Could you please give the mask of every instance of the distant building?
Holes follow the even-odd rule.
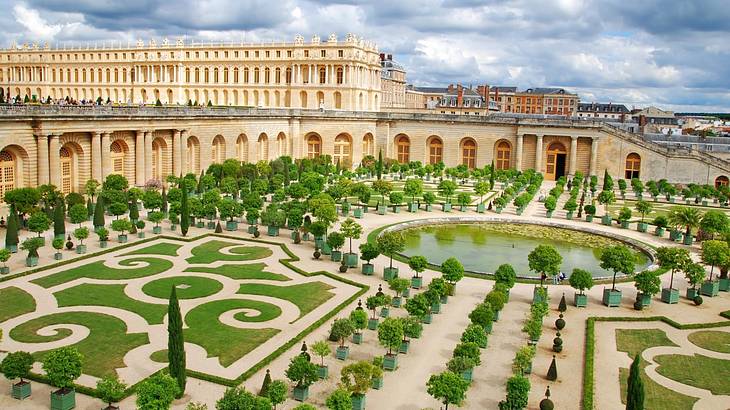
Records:
[[[577,116],[580,117],[603,120],[624,122],[630,119],[630,111],[624,104],[602,103],[597,103],[578,103]]]
[[[409,85],[406,88],[406,93],[405,97],[407,109],[416,110],[427,110],[439,114],[470,115],[485,115],[490,111],[498,111],[497,105],[487,100],[486,94],[479,92],[485,88],[481,85],[475,89],[471,87],[465,87],[459,84],[451,84],[447,87],[420,87]]]
[[[406,108],[406,95],[405,91],[406,81],[406,71],[402,66],[393,61],[393,54],[380,53],[381,67],[381,90],[382,94],[381,107],[386,108]]]
[[[638,123],[642,133],[669,133],[662,130],[679,129],[678,120],[675,116],[674,112],[662,110],[654,106],[650,106],[643,109],[632,110],[631,114],[633,118]]]

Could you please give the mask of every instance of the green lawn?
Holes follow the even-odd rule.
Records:
[[[645,410],[691,410],[698,399],[678,393],[660,385],[647,377],[643,369],[649,364],[641,358],[641,374],[645,391]],[[628,353],[631,358],[648,348],[658,346],[677,346],[666,335],[664,331],[657,329],[616,329],[616,336],[617,350]],[[626,393],[629,369],[620,367],[619,374],[622,402],[626,403]]]
[[[165,242],[161,242],[153,245],[130,252],[123,255],[123,256],[132,255],[143,255],[145,254],[156,255],[177,256],[177,250],[183,245],[179,244],[174,244]]]
[[[177,276],[173,277],[158,279],[145,284],[142,288],[143,292],[150,296],[167,300],[170,296],[172,287],[176,287],[178,299],[192,299],[204,297],[212,295],[218,292],[223,288],[223,284],[216,280],[202,277],[190,276]]]
[[[0,323],[24,314],[34,312],[36,309],[36,301],[30,294],[19,288],[15,287],[7,287],[9,288],[0,289]]]
[[[145,266],[139,266],[132,269],[117,269],[106,266],[102,260],[66,270],[34,280],[31,282],[48,289],[49,288],[79,278],[85,278],[109,280],[118,280],[140,278],[164,272],[172,267],[173,263],[167,260],[149,257],[139,257],[123,260],[118,263],[123,266],[134,266],[142,261]]]
[[[277,334],[281,330],[268,328],[260,329],[244,329],[232,327],[222,323],[217,319],[223,312],[241,308],[260,308],[264,317],[268,320],[279,315],[281,311],[277,306],[261,302],[236,299],[230,299],[211,302],[198,306],[186,314],[185,321],[188,327],[184,332],[186,341],[199,345],[207,351],[209,357],[217,357],[222,366],[228,366]]]
[[[67,329],[59,329],[57,334],[50,336],[41,336],[36,333],[41,328],[53,325],[74,324],[80,325],[88,328],[90,332],[88,337],[72,346],[76,347],[84,356],[83,365],[83,373],[100,378],[109,375],[116,374],[115,369],[125,367],[123,360],[124,355],[131,350],[149,342],[147,334],[142,333],[134,334],[128,334],[126,324],[121,320],[115,317],[103,314],[88,312],[68,312],[48,315],[27,322],[18,326],[11,330],[9,336],[18,342],[31,343],[49,342],[63,339],[73,333]],[[47,352],[39,352],[34,354],[35,360],[41,360]]]
[[[168,356],[168,349],[164,349],[155,352],[150,355],[150,359],[155,362],[160,363],[169,363]]]
[[[288,281],[292,279],[284,275],[265,271],[267,265],[263,263],[252,263],[250,264],[228,264],[217,267],[212,267],[198,266],[187,268],[184,272],[202,272],[222,275],[235,280],[256,279],[279,281]]]
[[[331,298],[334,294],[328,291],[332,287],[322,282],[310,282],[301,284],[289,286],[279,286],[264,284],[252,284],[254,283],[241,284],[238,294],[250,294],[270,296],[290,301],[296,305],[300,311],[300,317],[302,317]]]
[[[730,353],[730,333],[721,331],[709,330],[698,331],[688,335],[688,340],[699,347],[712,351],[723,353]]]
[[[704,389],[709,390],[715,395],[726,395],[730,394],[730,360],[724,360],[695,354],[694,356],[678,355],[664,355],[653,358],[659,365],[657,372],[666,377],[684,384]]]
[[[167,312],[167,305],[146,303],[131,298],[124,293],[125,284],[83,284],[54,293],[60,307],[75,306],[102,306],[113,307],[123,309],[140,315],[151,325],[163,323],[163,319]]]
[[[225,242],[223,241],[213,240],[195,247],[191,251],[193,256],[187,259],[187,262],[193,264],[205,264],[220,261],[247,261],[265,258],[272,255],[272,251],[267,247],[253,246],[238,246],[229,250],[236,255],[221,254],[220,250],[223,248],[238,245],[235,243]]]

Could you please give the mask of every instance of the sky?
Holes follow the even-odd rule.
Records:
[[[316,34],[324,39],[334,32],[341,40],[349,32],[378,44],[380,51],[393,54],[395,60],[406,68],[408,82],[419,86],[472,85],[514,85],[521,89],[540,86],[561,87],[579,94],[581,101],[624,103],[630,108],[652,105],[677,111],[706,112],[730,112],[730,8],[727,0],[395,0],[356,1],[352,0],[189,0],[160,2],[151,0],[0,0],[0,10],[7,11],[0,27],[0,37],[8,48],[12,42],[49,42],[50,46],[108,42],[129,42],[184,38],[202,41],[291,42],[298,33],[308,41]]]

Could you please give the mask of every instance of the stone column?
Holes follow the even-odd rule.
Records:
[[[180,176],[182,172],[182,168],[180,167],[181,155],[181,147],[180,140],[181,130],[173,130],[173,139],[172,143],[173,149],[173,175]]]
[[[570,159],[569,164],[569,174],[571,177],[575,175],[576,170],[577,152],[577,148],[578,136],[573,135],[571,138]]]
[[[101,145],[100,132],[91,132],[91,164],[92,178],[102,183],[102,168]]]
[[[599,137],[592,137],[591,146],[590,170],[590,176],[597,175],[596,171],[598,156],[598,147]]]
[[[102,133],[101,136],[101,180],[98,182],[103,182],[103,179],[108,175],[112,173],[111,155],[110,148],[111,143],[110,138],[110,133]]]
[[[537,138],[536,147],[536,151],[535,168],[537,172],[543,172],[542,170],[543,154],[543,135],[538,133]]]
[[[144,157],[145,181],[153,178],[153,168],[152,164],[153,160],[152,155],[152,142],[154,134],[149,129],[144,132]]]
[[[187,141],[189,133],[189,130],[182,130],[180,134],[179,148],[180,152],[180,172],[186,175],[187,171]]]
[[[516,170],[521,171],[522,169],[522,161],[523,147],[523,143],[524,135],[522,134],[518,134],[517,136],[516,153],[516,157],[515,166]]]
[[[145,166],[144,168],[145,161],[144,148],[145,150],[144,139],[144,131],[140,130],[136,130],[135,149],[135,185],[139,186],[143,186],[146,182],[145,177]]]
[[[60,184],[61,180],[60,177],[61,173],[60,166],[60,135],[54,134],[50,135],[49,146],[49,151],[48,153],[49,157],[50,179],[50,183],[54,185],[60,189]]]
[[[37,159],[38,185],[49,184],[49,163],[48,140],[47,136],[41,135],[37,135]]]

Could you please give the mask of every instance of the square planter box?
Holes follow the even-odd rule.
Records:
[[[697,289],[687,288],[686,293],[686,298],[692,300],[696,297],[700,295],[700,293],[699,289]]]
[[[619,290],[613,290],[606,288],[603,291],[603,299],[602,297],[603,304],[609,307],[616,307],[620,306],[622,296],[622,292]]]
[[[384,269],[383,276],[385,281],[389,281],[394,278],[398,278],[398,268],[396,267],[387,267],[385,268]]]
[[[331,248],[327,243],[323,243],[321,249],[322,254],[326,255],[330,255],[332,253],[332,249]]]
[[[161,234],[162,230],[162,227],[160,226],[154,226],[153,229],[153,234]]]
[[[252,234],[256,231],[257,228],[256,225],[249,225],[247,228],[247,233]]]
[[[439,314],[441,311],[441,303],[437,302],[431,305],[431,313],[435,314]]]
[[[59,252],[55,252],[57,253],[54,253],[54,260],[62,260],[63,256],[63,254]]]
[[[377,207],[377,213],[380,215],[385,215],[387,211],[385,205],[380,205],[378,206]]]
[[[620,224],[621,228],[624,229],[628,229],[629,227],[630,222],[628,221],[621,221]]]
[[[604,215],[602,218],[602,224],[608,226],[610,226],[612,222],[612,217],[609,215]]]
[[[540,290],[540,286],[535,286],[533,289],[533,305],[534,303],[547,302],[546,297],[541,294]],[[546,292],[547,292],[547,288],[544,288]]]
[[[26,260],[26,266],[29,267],[33,267],[38,265],[38,257],[27,257]]]
[[[342,255],[341,251],[331,251],[331,255],[330,256],[332,261],[336,262],[340,262],[342,259]]]
[[[343,206],[342,206],[341,210],[342,216],[346,216],[345,217],[349,216],[350,207],[348,205],[347,207]]]
[[[524,374],[531,374],[532,366],[532,364],[531,361],[525,369],[523,369]]]
[[[586,215],[585,218],[586,222],[592,222],[594,217],[595,216],[588,214],[590,215]]]
[[[640,232],[647,232],[648,226],[648,224],[643,222],[641,222],[637,224],[637,231]]]
[[[484,213],[485,211],[485,205],[483,203],[481,203],[476,206],[477,213]]]
[[[448,296],[446,295],[440,297],[440,303],[443,304],[447,304],[448,302]]]
[[[11,253],[17,253],[18,249],[17,250],[17,245],[6,245],[5,248],[11,251]]]
[[[573,218],[573,212],[567,212],[566,215],[566,219],[568,220],[572,220]]]
[[[339,360],[345,360],[348,358],[349,354],[349,347],[347,346],[338,346],[336,350],[336,358]]]
[[[460,205],[460,212],[466,212],[468,208],[466,205]]]
[[[665,228],[661,227],[657,227],[656,229],[655,227],[655,236],[659,237],[663,237],[665,232]]]
[[[127,243],[128,239],[127,235],[125,234],[123,235],[118,235],[118,242],[121,243]]]
[[[206,225],[207,229],[215,229],[216,225],[217,224],[213,221],[208,221]]]
[[[473,368],[471,368],[461,373],[461,375],[462,379],[470,383],[472,382],[473,374]]]
[[[487,334],[491,334],[493,329],[493,322],[491,322],[486,325],[488,326],[485,326],[485,331]]]
[[[11,397],[21,400],[31,396],[31,383],[27,381],[23,381],[12,385]]]
[[[408,211],[412,213],[414,213],[418,211],[418,204],[416,203],[412,203],[408,204]]]
[[[170,230],[172,231],[176,231],[177,227],[177,225],[175,224],[171,224],[170,226]]]
[[[397,213],[396,214],[400,212],[400,205],[393,205],[392,207],[393,213]]]
[[[423,278],[421,277],[412,277],[411,280],[411,288],[416,289],[420,289],[422,286]]]
[[[422,323],[427,324],[433,323],[432,322],[432,315],[430,312],[422,317]]]
[[[4,267],[0,267],[0,274],[9,274],[10,272],[10,268],[7,266],[2,266]]]
[[[50,410],[70,410],[76,407],[75,396],[75,390],[70,390],[61,395],[59,392],[60,391],[52,392],[50,396],[51,403]]]
[[[546,218],[552,218],[553,211],[546,211]]]
[[[402,302],[402,298],[399,296],[395,297],[393,297],[392,300],[391,305],[396,308],[398,308],[400,307]]]
[[[383,386],[383,377],[378,377],[380,378],[373,379],[372,382],[371,387],[376,390],[380,390]]]
[[[380,317],[385,318],[389,317],[389,308],[385,306],[383,307],[382,307],[379,315]]]
[[[683,237],[683,241],[682,241],[684,245],[692,245],[693,243],[693,238],[691,234],[690,235],[686,235],[686,233]]]
[[[356,208],[353,213],[353,216],[358,219],[361,219],[363,216],[363,212],[361,208]]]
[[[445,212],[451,212],[452,208],[452,204],[448,203],[444,203],[443,205],[442,203],[442,211]]]
[[[433,206],[432,204],[427,204],[425,207],[426,211],[428,212],[432,212]]]
[[[496,310],[495,312],[494,310],[493,321],[493,322],[497,322],[499,319],[501,310]]]
[[[374,274],[374,265],[369,263],[368,263],[362,265],[362,274],[365,275],[370,276]]]
[[[397,354],[386,354],[383,358],[383,368],[386,370],[392,371],[396,370],[398,366],[397,367],[398,363]]]
[[[639,293],[638,297],[641,303],[642,307],[645,307],[650,306],[652,295],[648,294]]]
[[[726,292],[730,291],[730,278],[720,278],[719,281],[719,290],[722,291]]]
[[[327,379],[328,377],[328,367],[326,366],[318,366],[318,377],[321,379]]]
[[[670,231],[669,239],[675,241],[680,241],[682,237],[682,233],[679,231],[674,230]]]
[[[364,395],[356,394],[358,395],[352,394],[351,399],[352,410],[365,410],[366,402],[366,396]]]
[[[268,226],[267,229],[267,234],[268,236],[277,237],[279,236],[279,228],[274,226]]]
[[[238,223],[235,221],[226,221],[226,230],[229,231],[236,231],[238,228]]]
[[[409,298],[410,296],[410,288],[406,288],[402,293],[401,297],[402,296],[404,298]]]
[[[379,319],[375,318],[376,319],[370,318],[369,317],[367,328],[370,330],[377,330],[379,322]]]
[[[297,235],[298,232],[295,230],[290,233],[290,238],[293,242],[296,239]]]
[[[202,221],[197,221],[195,226],[197,227],[195,228],[203,228],[205,227],[205,223]]]
[[[358,263],[358,254],[356,253],[347,253],[343,256],[345,256],[345,261],[348,267],[352,268],[357,267]]]
[[[575,293],[574,298],[574,305],[577,307],[586,307],[587,305],[587,295],[584,294],[582,295],[578,293]]]
[[[407,354],[409,350],[410,342],[409,340],[403,340],[399,348],[399,353],[403,354]]]
[[[361,344],[363,341],[363,334],[361,333],[354,333],[352,339],[354,344]]]
[[[718,295],[719,291],[719,281],[712,281],[710,282],[703,282],[701,286],[701,294],[705,296],[713,297]]]
[[[298,386],[293,388],[293,396],[295,400],[302,402],[308,399],[309,395],[309,386],[303,387]]]
[[[143,239],[145,238],[145,233],[143,232],[138,232],[138,238]]]
[[[676,289],[663,288],[661,294],[661,298],[662,302],[670,304],[674,304],[678,303],[679,299],[679,291]]]

